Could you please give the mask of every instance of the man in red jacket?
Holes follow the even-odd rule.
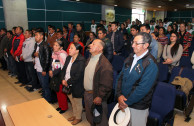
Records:
[[[27,82],[25,71],[25,67],[24,62],[20,60],[20,56],[22,53],[22,49],[23,43],[25,40],[25,38],[23,34],[23,28],[20,26],[19,25],[16,29],[16,35],[13,39],[12,44],[12,48],[10,52],[14,58],[16,62],[16,67],[18,74],[18,82],[15,82],[15,84],[23,83],[22,84],[21,86],[24,86],[25,82],[26,84]]]

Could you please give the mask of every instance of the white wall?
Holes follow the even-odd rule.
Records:
[[[27,9],[27,5],[26,0],[2,0],[3,4],[4,11],[5,23],[7,29],[10,30],[11,30],[13,26],[21,26],[25,29],[28,29],[28,24]]]

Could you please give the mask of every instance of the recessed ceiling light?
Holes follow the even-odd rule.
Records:
[[[158,8],[161,8],[161,6],[158,6]]]
[[[177,11],[177,9],[174,9],[174,11]]]
[[[81,0],[76,0],[78,2]]]
[[[170,2],[174,0],[169,0]]]
[[[117,6],[119,5],[115,5],[113,6]]]

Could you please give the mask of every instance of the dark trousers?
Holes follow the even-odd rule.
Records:
[[[9,65],[10,71],[13,75],[17,75],[16,65],[16,61],[14,60],[13,56],[9,55],[8,58]]]
[[[21,83],[26,84],[28,83],[27,76],[26,77],[26,72],[25,65],[23,61],[18,61],[20,62],[15,61],[16,63],[16,65],[18,73],[18,79]]]
[[[7,69],[7,65],[5,60],[3,56],[0,58],[1,66],[2,64],[2,69],[5,69],[3,70]]]
[[[37,80],[37,76],[35,68],[34,70],[34,66],[33,62],[25,62],[26,72],[28,82],[31,84],[33,88],[39,88],[39,87]]]
[[[85,107],[86,113],[86,117],[91,126],[108,126],[108,120],[107,115],[108,111],[107,106],[107,102],[105,101],[102,102],[102,106],[103,112],[101,123],[97,124],[94,124],[93,121],[93,116],[91,112],[91,107],[93,103],[93,95],[94,94],[90,93],[85,92],[84,95]]]
[[[49,76],[47,72],[46,75],[47,76],[42,76],[42,72],[37,72],[38,77],[40,85],[42,86],[43,92],[43,97],[49,102],[51,102],[51,91],[49,87]]]

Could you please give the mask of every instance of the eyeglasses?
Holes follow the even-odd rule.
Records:
[[[144,43],[139,43],[132,41],[131,45],[132,43],[132,45],[135,44],[135,45],[146,44]]]

